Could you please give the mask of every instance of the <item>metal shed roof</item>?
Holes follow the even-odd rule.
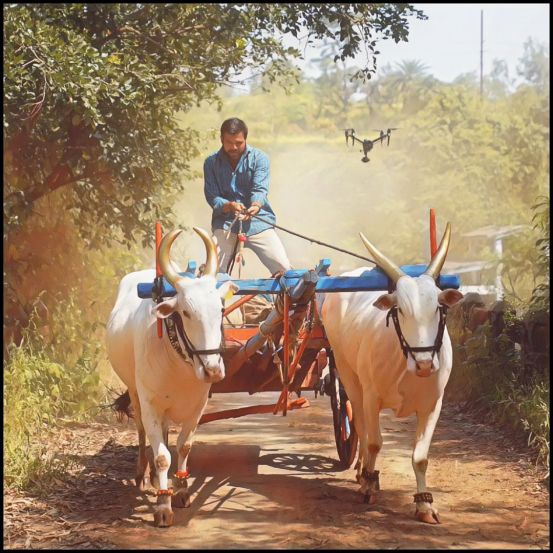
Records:
[[[470,237],[500,238],[504,237],[521,232],[525,229],[530,227],[527,225],[521,225],[499,226],[489,225],[473,231],[465,233],[461,236]]]

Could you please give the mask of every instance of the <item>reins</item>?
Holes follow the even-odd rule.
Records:
[[[375,261],[373,260],[355,253],[321,241],[315,239],[290,230],[276,224],[272,223],[257,215],[250,215],[253,217],[269,225],[282,231],[293,235],[303,239],[335,250],[370,262],[377,265]]]
[[[321,241],[315,239],[285,228],[269,221],[257,215],[251,215],[251,217],[255,218],[269,225],[273,228],[275,228],[303,239],[335,250],[358,258],[372,263],[377,265],[375,261],[369,258],[360,255],[355,253]],[[235,223],[239,220],[237,215],[228,229],[232,229]],[[237,241],[235,247],[235,252],[238,242],[238,233],[237,235]],[[230,267],[230,261],[229,264]]]

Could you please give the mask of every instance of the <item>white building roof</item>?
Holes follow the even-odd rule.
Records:
[[[500,238],[504,237],[521,232],[525,229],[530,227],[527,225],[522,225],[498,226],[490,225],[464,234],[461,236],[470,237],[475,237]]]
[[[446,274],[458,274],[482,270],[494,267],[496,263],[492,261],[466,261],[462,262],[448,261],[446,260],[442,269],[442,273]]]

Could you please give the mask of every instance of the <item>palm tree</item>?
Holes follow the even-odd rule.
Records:
[[[419,60],[405,60],[392,66],[388,64],[382,69],[380,77],[373,82],[369,82],[367,88],[367,102],[370,109],[374,109],[374,104],[401,102],[403,110],[410,112],[418,109],[427,102],[429,92],[437,81],[429,72],[429,67]]]

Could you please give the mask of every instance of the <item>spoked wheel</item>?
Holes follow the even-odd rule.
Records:
[[[329,384],[328,395],[330,395],[333,419],[335,439],[338,455],[343,468],[349,468],[353,462],[357,451],[358,441],[358,437],[353,422],[353,415],[351,403],[339,379],[334,360],[334,356],[330,352],[329,359]]]

